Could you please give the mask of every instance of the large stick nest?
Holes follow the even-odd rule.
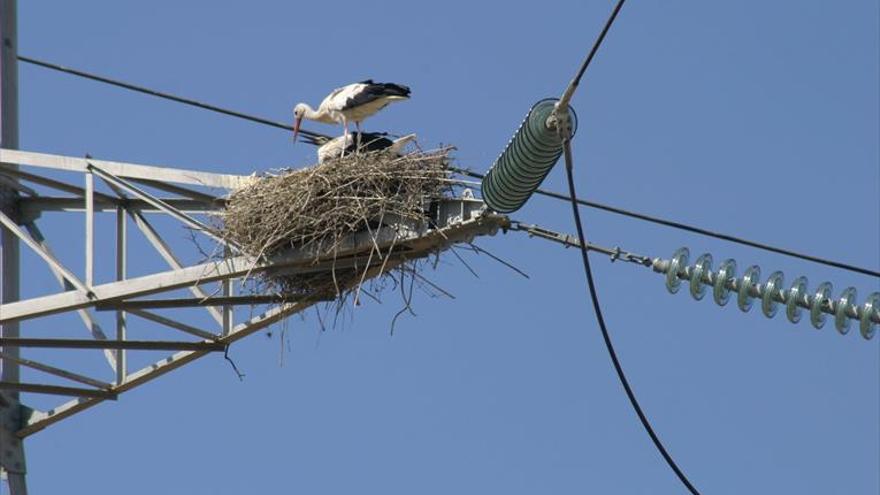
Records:
[[[450,196],[452,191],[448,168],[450,148],[397,156],[382,152],[354,154],[311,167],[260,177],[252,184],[233,193],[228,200],[223,218],[222,235],[240,245],[245,254],[262,261],[292,249],[311,250],[315,261],[334,257],[343,241],[358,232],[374,232],[384,220],[393,218],[420,222],[426,220],[427,209],[432,201]],[[308,275],[263,276],[266,288],[280,294],[294,296],[313,294],[320,289],[338,297],[341,286],[350,286],[352,281],[362,277],[363,268],[318,272]]]

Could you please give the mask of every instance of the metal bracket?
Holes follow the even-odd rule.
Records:
[[[560,100],[556,102],[553,110],[546,120],[545,124],[548,128],[556,131],[562,141],[570,139],[572,135],[572,125],[570,116],[568,110],[568,102]]]

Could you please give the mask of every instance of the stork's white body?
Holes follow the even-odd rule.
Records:
[[[330,121],[344,125],[348,122],[359,123],[376,113],[392,102],[408,99],[408,96],[396,95],[384,95],[359,104],[355,102],[367,91],[370,84],[364,83],[354,83],[336,89],[323,99],[317,110],[319,114],[328,115]]]

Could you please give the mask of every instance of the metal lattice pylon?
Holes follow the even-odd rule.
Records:
[[[241,322],[234,322],[233,308],[237,305],[268,304],[279,301],[272,295],[235,295],[235,280],[263,272],[308,273],[357,266],[369,279],[410,260],[425,257],[458,242],[470,242],[475,236],[492,234],[510,224],[505,216],[487,213],[482,201],[468,197],[443,200],[433,209],[432,218],[419,221],[401,220],[390,226],[350,236],[331,260],[316,262],[315,250],[293,250],[269,262],[235,254],[236,245],[226,245],[233,254],[222,261],[185,266],[146,215],[157,214],[176,219],[177,223],[214,238],[220,244],[227,243],[198,217],[221,211],[225,194],[218,196],[216,190],[230,191],[253,182],[254,177],[106,161],[5,149],[0,149],[0,175],[19,192],[14,217],[0,212],[1,225],[41,259],[59,282],[59,292],[0,305],[0,324],[20,323],[26,322],[61,313],[78,313],[92,339],[70,339],[70,329],[61,328],[53,338],[3,337],[0,341],[0,360],[31,368],[70,382],[72,386],[7,380],[0,383],[0,399],[24,392],[75,397],[45,411],[9,403],[18,412],[5,427],[6,436],[12,443],[98,404],[212,352],[222,351],[230,344],[320,301],[307,295],[299,300],[271,306],[263,313]],[[84,252],[82,276],[56,256],[38,223],[40,215],[49,211],[85,217]],[[102,349],[113,374],[111,378],[91,376],[19,355],[16,351],[34,348]],[[98,214],[115,214],[115,281],[95,280],[95,220]],[[126,250],[131,241],[126,229],[131,223],[168,266],[168,270],[127,278]],[[134,316],[177,331],[182,338],[170,341],[130,340],[126,333],[126,316]],[[168,309],[203,306],[215,324],[215,328],[199,328],[179,320]],[[137,371],[127,371],[128,352],[174,351],[169,355]],[[108,335],[94,315],[93,311],[116,311],[115,335]],[[194,297],[147,298],[143,297],[172,292],[187,288]],[[57,178],[59,172],[78,175],[81,185]],[[370,257],[374,249],[387,250],[387,257]],[[97,189],[95,177],[106,184],[107,193]],[[213,294],[206,288],[210,284],[220,285]],[[52,191],[50,195],[38,193],[37,189]],[[64,250],[76,250],[66,242]],[[212,187],[215,195],[203,190]],[[149,190],[162,191],[162,197]]]

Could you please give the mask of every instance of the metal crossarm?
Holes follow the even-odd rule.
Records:
[[[105,382],[76,373],[51,366],[35,361],[18,357],[8,353],[0,352],[0,356],[3,360],[15,362],[21,365],[73,381],[99,388],[107,388],[112,387],[110,383]]]
[[[113,310],[121,310],[130,311],[134,309],[158,309],[194,307],[222,306],[279,304],[293,302],[292,298],[279,295],[249,295],[247,296],[214,296],[202,298],[149,299],[145,300],[131,300],[101,303],[96,305],[96,310],[100,311]]]
[[[0,382],[0,390],[13,390],[19,392],[25,392],[45,394],[96,398],[104,400],[116,400],[117,394],[107,390],[93,389],[74,387],[28,383],[19,382],[15,383],[7,382]]]
[[[141,309],[131,308],[126,308],[126,313],[131,314],[156,323],[208,340],[217,340],[219,335],[209,332],[164,316]]]
[[[213,195],[204,193],[180,186],[153,180],[137,178],[131,178],[132,181],[158,189],[167,192],[175,194],[213,206],[216,206],[224,204],[226,199],[217,197]]]
[[[248,176],[213,173],[193,170],[179,169],[161,166],[140,165],[128,163],[31,152],[8,149],[0,149],[0,166],[11,168],[15,165],[28,166],[83,173],[87,172],[90,167],[96,167],[115,176],[127,178],[133,178],[229,189],[234,189],[245,186],[252,182],[255,178]]]
[[[17,347],[75,349],[116,349],[139,350],[173,350],[224,351],[224,345],[217,342],[196,342],[162,341],[109,340],[103,341],[71,339],[27,338],[0,338],[0,346],[6,348]]]

